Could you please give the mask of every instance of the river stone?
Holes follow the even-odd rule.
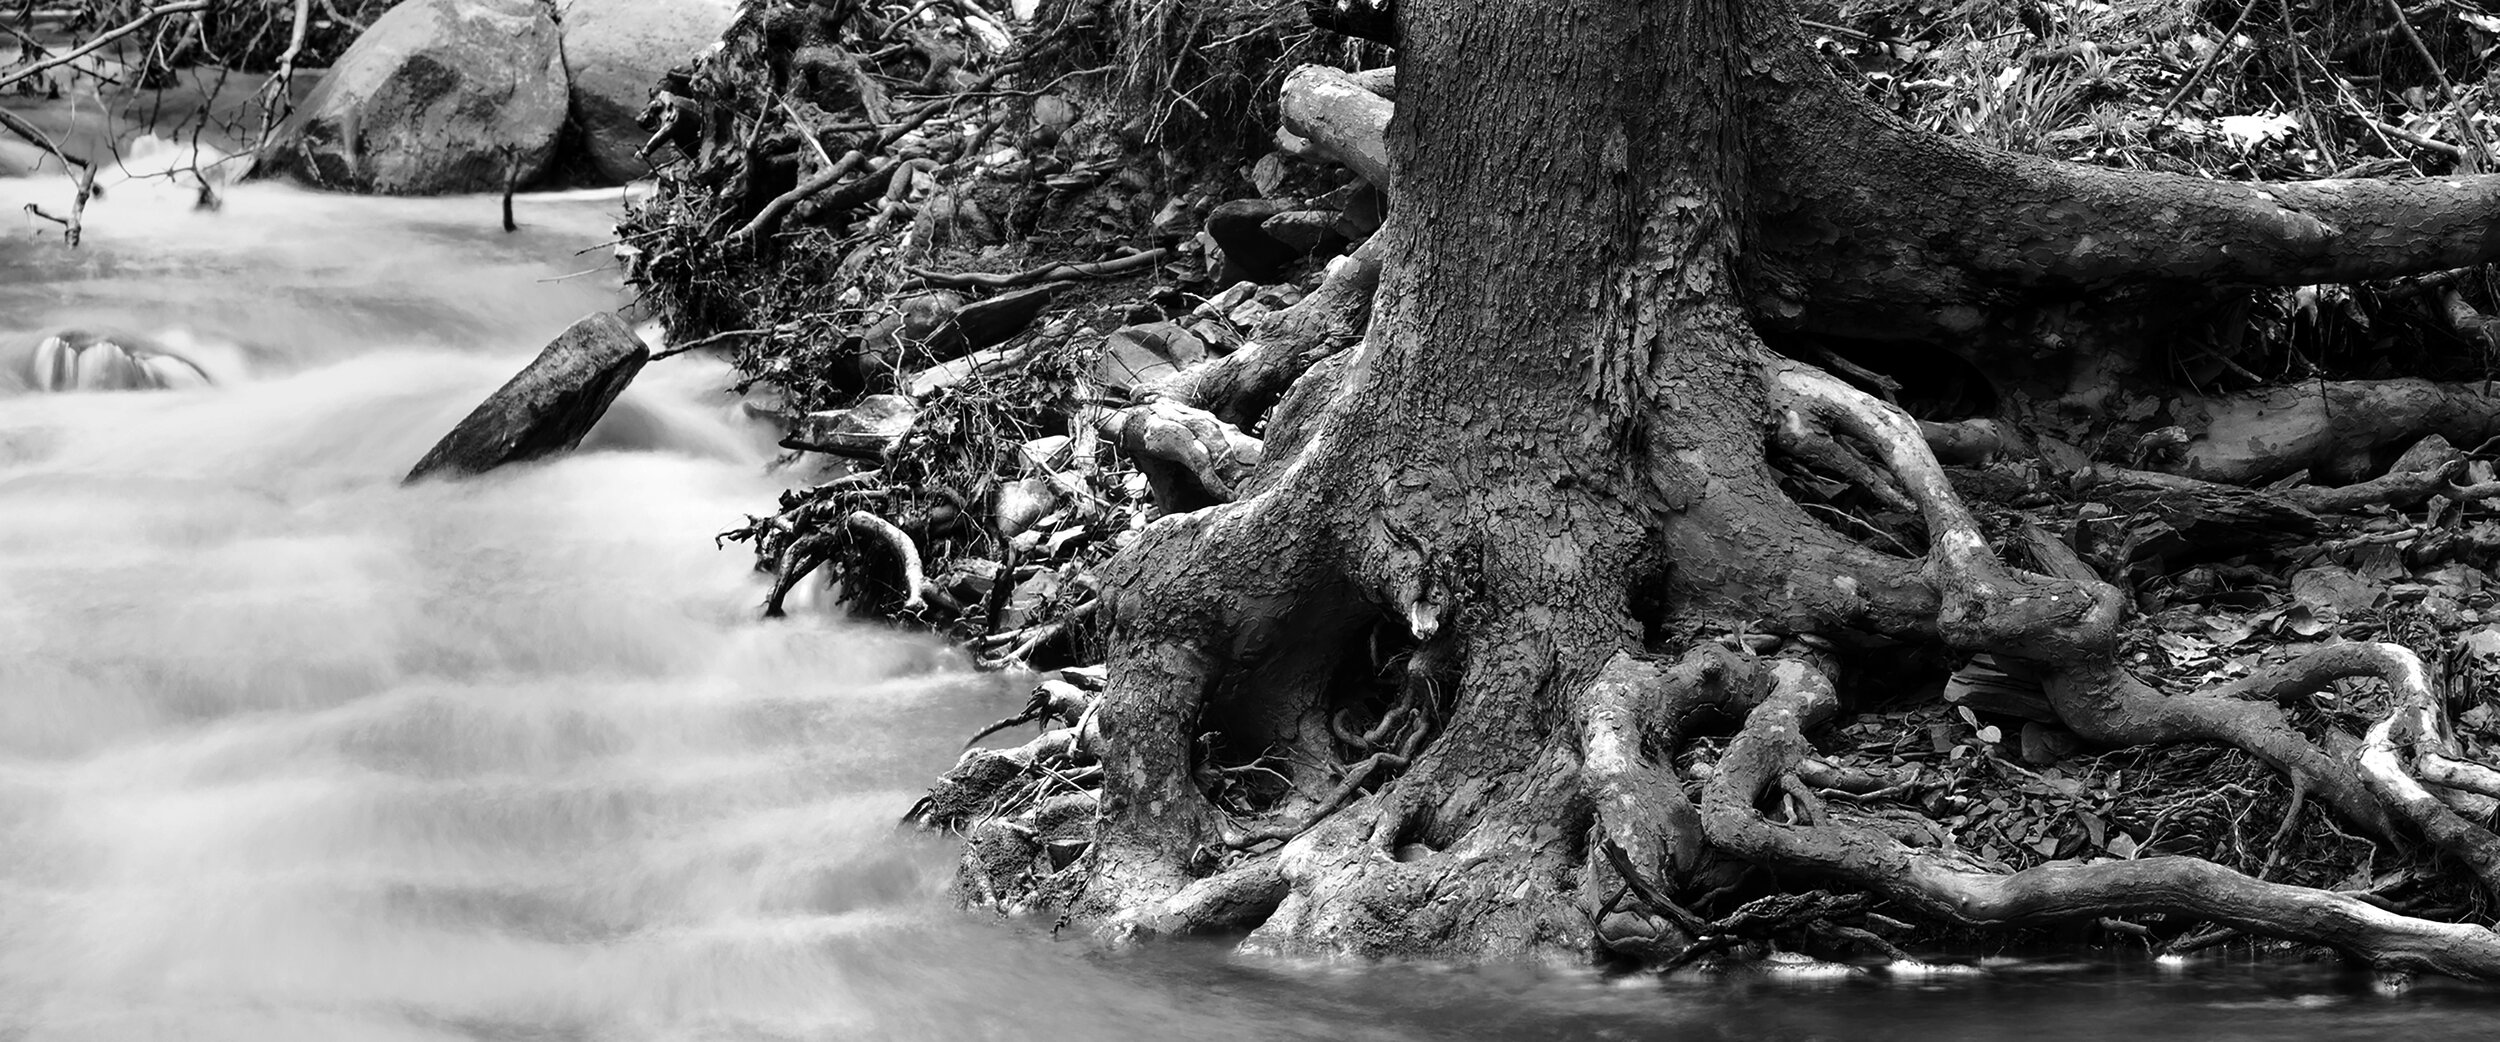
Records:
[[[2349,569],[2331,565],[2324,565],[2304,569],[2292,576],[2289,589],[2295,601],[2316,611],[2344,616],[2374,607],[2382,594],[2381,587]]]
[[[491,395],[420,460],[404,480],[409,484],[438,473],[457,475],[481,473],[500,466],[567,452],[576,447],[651,356],[647,347],[614,313],[598,312],[579,320],[550,343],[533,362]]]
[[[1105,386],[1122,391],[1171,375],[1204,359],[1207,353],[1205,345],[1197,336],[1178,324],[1167,321],[1121,327],[1107,336],[1096,370],[1096,379]]]
[[[970,349],[986,348],[1005,342],[1024,330],[1059,291],[1071,283],[1055,282],[1005,293],[963,306],[952,319]]]
[[[815,451],[881,463],[910,430],[918,416],[918,406],[912,398],[893,394],[867,395],[850,408],[806,414],[780,444],[794,450]]]
[[[528,183],[547,169],[565,120],[567,97],[562,44],[548,8],[536,0],[409,0],[386,13],[343,55],[285,127],[265,163],[275,172],[288,172],[322,187],[380,194],[419,195],[502,190],[510,179]]]
[[[1941,695],[1945,703],[1977,712],[2009,716],[2045,723],[2056,723],[2059,719],[2045,692],[2042,682],[2036,671],[2016,661],[1983,653],[1975,655],[1947,679]]]
[[[622,183],[649,175],[650,165],[637,153],[650,134],[637,123],[654,86],[669,69],[687,62],[717,42],[737,11],[736,0],[573,0],[564,10],[562,29],[564,65],[570,76],[572,120],[592,170],[610,183]]]
[[[1299,208],[1292,200],[1250,199],[1225,202],[1212,209],[1205,222],[1205,230],[1220,247],[1225,264],[1222,281],[1249,280],[1263,283],[1275,281],[1289,264],[1302,256],[1301,252],[1269,235],[1262,226],[1268,219]]]

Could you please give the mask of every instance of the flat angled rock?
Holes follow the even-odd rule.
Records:
[[[1105,386],[1123,392],[1187,368],[1207,357],[1205,345],[1195,334],[1172,322],[1164,321],[1122,327],[1107,335],[1101,356],[1095,367],[1095,379]]]
[[[858,459],[882,462],[890,451],[909,432],[919,413],[914,399],[900,395],[882,394],[866,396],[850,408],[806,414],[780,444],[785,448],[822,452]]]
[[[500,466],[566,452],[575,448],[650,357],[648,349],[615,314],[599,311],[576,322],[549,344],[533,362],[491,395],[422,458],[404,480],[411,483],[439,473],[458,475],[482,473]]]
[[[952,318],[970,349],[977,350],[1003,343],[1025,329],[1058,292],[1071,283],[1056,282],[1005,293],[963,306]]]

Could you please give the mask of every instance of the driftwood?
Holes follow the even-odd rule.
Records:
[[[7,88],[54,68],[66,65],[106,47],[118,40],[147,27],[158,19],[181,14],[194,14],[207,11],[212,5],[205,0],[182,0],[145,9],[128,22],[99,34],[72,50],[30,64],[0,75],[0,88]]]

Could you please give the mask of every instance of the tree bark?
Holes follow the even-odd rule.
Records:
[[[2274,702],[2239,691],[2163,693],[2126,672],[2117,658],[2120,595],[2073,560],[2021,572],[1999,559],[1928,445],[1934,427],[1764,343],[1762,329],[1948,339],[1979,355],[1989,329],[2057,301],[2124,312],[2099,291],[2342,276],[2459,263],[2500,247],[2485,226],[2500,180],[2250,188],[2086,170],[1921,138],[1840,86],[1797,37],[1786,5],[1725,0],[1401,0],[1394,13],[1400,60],[1382,156],[1363,137],[1385,102],[1329,77],[1325,102],[1286,113],[1392,192],[1396,207],[1376,241],[1380,278],[1363,341],[1311,364],[1271,415],[1262,461],[1225,501],[1158,519],[1104,569],[1101,602],[1111,654],[1105,690],[1065,743],[1069,765],[1099,774],[1098,818],[1070,912],[1115,936],[1249,929],[1248,947],[1285,953],[1490,957],[1695,944],[1706,923],[1680,905],[1727,856],[1839,878],[1946,919],[2010,923],[2158,908],[2335,944],[2381,964],[2500,976],[2500,947],[2473,929],[2388,914],[2351,899],[2177,863],[2000,877],[1939,864],[1849,830],[1764,818],[1759,798],[1799,769],[1809,718],[1833,705],[1827,660],[1838,641],[1917,641],[2029,663],[2066,726],[2103,743],[2220,740],[2255,753],[2373,837],[2429,828],[2447,851],[2500,864],[2500,840],[2428,799],[2406,771],[2481,777],[2445,764],[2436,708],[2411,697],[2358,764],[2306,740]],[[1918,517],[1926,548],[1880,553],[1843,537],[1783,493],[1772,458],[1844,443],[1869,457],[1852,475]],[[1706,706],[1754,713],[1695,808],[1670,759],[1691,714]],[[1163,390],[1247,424],[1277,383],[1265,349],[1246,353],[1259,393],[1218,371],[1182,375]],[[2423,673],[2408,652],[2309,661],[2265,689],[2275,698],[2362,671],[2414,692]],[[1777,663],[1721,647],[1765,630],[1793,652]],[[2071,382],[2096,362],[2070,353],[2023,363]],[[2465,407],[2430,393],[2425,414]]]

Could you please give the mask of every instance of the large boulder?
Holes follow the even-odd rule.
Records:
[[[688,61],[717,41],[736,13],[737,0],[575,0],[566,7],[562,26],[565,64],[571,79],[572,116],[592,169],[603,178],[620,184],[649,174],[650,166],[636,153],[649,136],[636,121],[648,102],[652,86],[671,68]]]
[[[614,313],[598,312],[581,319],[550,343],[531,364],[491,395],[424,456],[404,479],[410,483],[438,473],[454,475],[481,473],[505,465],[569,451],[579,444],[651,356],[647,347]]]
[[[526,184],[545,171],[555,151],[567,110],[567,82],[559,31],[544,0],[407,0],[379,18],[326,75],[289,122],[263,163],[324,187],[374,193],[418,195],[502,190],[510,178]]]

